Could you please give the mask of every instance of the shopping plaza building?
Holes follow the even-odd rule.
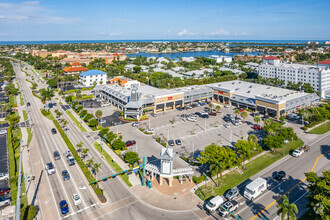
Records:
[[[155,113],[167,111],[195,103],[212,101],[213,103],[223,105],[227,104],[241,108],[251,109],[278,119],[280,116],[296,110],[305,106],[309,106],[320,99],[314,92],[312,94],[275,87],[257,84],[244,81],[235,80],[231,81],[202,85],[197,85],[171,89],[160,89],[140,83],[130,85],[129,87],[116,84],[98,85],[94,88],[95,92],[95,99],[107,101],[124,111],[124,118],[133,118],[140,119],[144,113]]]

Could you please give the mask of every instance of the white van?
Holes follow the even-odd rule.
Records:
[[[210,200],[209,201],[206,205],[207,210],[211,212],[215,211],[224,201],[222,197],[221,196],[217,196],[215,197]]]
[[[252,182],[248,184],[245,188],[244,195],[244,197],[252,201],[255,198],[260,195],[263,191],[267,189],[267,181],[265,179],[258,177],[260,178],[258,178]]]

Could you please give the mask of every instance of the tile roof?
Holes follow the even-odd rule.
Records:
[[[86,71],[90,70],[86,68],[81,66],[82,67],[67,67],[62,70],[65,72],[79,72]]]
[[[75,62],[69,65],[73,66],[81,66],[82,64],[78,62]]]
[[[263,59],[268,60],[277,60],[281,59],[274,56],[266,56],[268,57],[264,57]]]

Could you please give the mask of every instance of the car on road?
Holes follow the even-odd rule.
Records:
[[[74,203],[74,205],[77,205],[81,204],[81,200],[79,195],[77,194],[73,194],[72,198]]]
[[[4,196],[9,194],[10,192],[10,188],[0,188],[0,196]]]
[[[7,134],[7,130],[2,129],[1,131],[0,129],[0,135],[5,134]]]
[[[194,122],[198,121],[197,120],[197,118],[195,117],[190,117],[186,119],[189,121]]]
[[[54,159],[57,160],[61,159],[61,158],[60,154],[58,150],[55,150],[54,153]]]
[[[182,143],[180,139],[176,139],[175,142],[177,145],[181,145]]]
[[[27,102],[27,107],[31,106],[30,102]]]
[[[231,201],[227,201],[222,204],[219,208],[218,210],[220,215],[223,217],[226,217],[229,213],[230,212],[236,211],[238,208],[238,202],[233,200]]]
[[[234,189],[230,189],[229,192],[228,190],[224,197],[228,199],[229,200],[233,200],[231,199],[235,198],[239,196],[239,192],[237,188],[232,188]]]
[[[137,127],[141,125],[141,123],[139,122],[133,122],[132,125],[133,127]]]
[[[0,173],[0,180],[8,180],[9,178],[9,173]]]
[[[292,156],[297,157],[301,156],[302,155],[304,151],[302,150],[296,150],[292,152]]]
[[[253,128],[253,129],[258,130],[262,130],[264,128],[258,125],[254,125]]]
[[[2,207],[10,204],[11,199],[9,198],[0,198],[0,207]]]
[[[217,113],[215,112],[210,112],[209,115],[213,116],[217,116]]]
[[[52,128],[51,130],[52,134],[56,134],[57,132],[55,128]]]
[[[275,180],[280,181],[286,177],[286,175],[285,171],[281,170],[283,171],[276,172],[273,177]]]
[[[136,144],[136,141],[134,140],[130,140],[125,143],[126,147],[128,147]]]
[[[50,175],[55,174],[56,170],[55,172],[55,168],[53,164],[51,163],[47,163],[49,164],[46,164],[45,168],[47,171],[48,175]]]
[[[68,202],[67,204],[66,200],[62,200],[62,202],[61,200],[59,204],[61,211],[62,212],[60,213],[65,214],[69,212]]]
[[[175,145],[173,140],[169,140],[168,142],[169,146],[174,146]]]
[[[66,157],[66,159],[68,163],[69,166],[74,165],[75,165],[75,161],[74,157],[70,154],[69,153]]]
[[[227,104],[223,107],[228,108],[232,107],[230,106],[232,105]]]
[[[225,123],[225,124],[222,125],[226,128],[230,128],[230,125]]]
[[[62,173],[63,180],[65,181],[70,179],[70,175],[68,171],[67,170],[63,170]]]

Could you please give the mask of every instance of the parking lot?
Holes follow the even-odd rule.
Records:
[[[224,116],[228,114],[234,116],[234,112],[233,108],[222,108],[220,112],[215,116],[209,116],[209,118],[198,118],[196,122],[189,121],[181,118],[182,114],[189,114],[202,111],[205,106],[201,106],[196,108],[179,111],[177,110],[160,113],[154,116],[150,116],[148,121],[143,122],[142,126],[146,128],[151,128],[155,129],[155,136],[167,141],[172,140],[181,139],[182,143],[181,145],[174,145],[173,148],[178,154],[187,156],[194,152],[195,156],[198,155],[198,152],[204,150],[205,146],[215,143],[222,146],[232,147],[237,140],[242,138],[247,139],[248,135],[254,134],[260,137],[262,135],[262,131],[257,131],[252,128],[254,124],[253,115],[249,115],[246,119],[245,122],[235,126],[230,122],[224,122]],[[230,127],[227,128],[222,125],[227,123]]]
[[[1,134],[0,137],[0,151],[2,152],[0,155],[0,173],[7,173],[9,172],[8,157],[7,140],[7,134]],[[0,183],[0,187],[8,187],[8,181],[6,180],[1,180]]]

